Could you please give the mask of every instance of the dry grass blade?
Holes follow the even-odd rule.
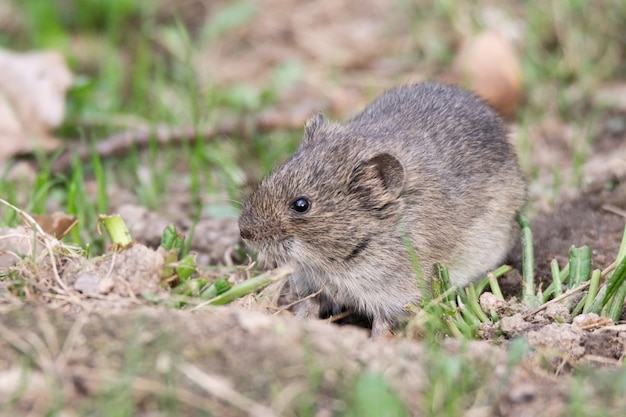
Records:
[[[294,127],[291,123],[271,121],[259,117],[253,120],[242,118],[223,121],[215,126],[206,126],[199,129],[192,127],[184,127],[158,126],[151,128],[134,129],[117,133],[98,141],[95,147],[95,151],[100,158],[124,154],[133,146],[146,147],[154,137],[159,144],[192,142],[201,138],[206,140],[218,137],[227,136],[248,132],[262,133],[274,130]],[[82,144],[74,145],[73,150],[67,150],[55,160],[51,168],[52,173],[64,172],[71,167],[73,155],[76,154],[81,161],[87,161],[92,155],[92,150],[89,146]]]
[[[45,232],[35,220],[29,214],[15,206],[0,198],[0,203],[4,204],[17,212],[23,220],[25,225],[35,230],[37,234],[37,238],[44,244],[50,257],[55,279],[57,283],[64,291],[68,291],[68,288],[60,278],[54,257],[54,249],[61,243],[55,238],[45,233]]]
[[[245,412],[252,417],[277,417],[277,414],[269,408],[253,401],[235,390],[222,378],[207,374],[192,364],[185,363],[179,366],[180,371],[188,378],[204,389],[208,393],[218,398],[227,402]]]
[[[317,291],[315,292],[286,305],[279,309],[275,314],[279,313],[279,312],[288,310],[292,307],[309,299],[315,298],[317,296],[324,290],[324,286]]]
[[[626,210],[620,208],[613,205],[607,204],[606,204],[602,206],[603,211],[604,210],[610,212],[623,217],[626,218]]]
[[[0,199],[0,203],[16,211],[23,220],[25,227],[32,229],[35,232],[31,235],[23,236],[38,242],[44,246],[49,259],[53,274],[53,278],[56,285],[54,289],[58,295],[68,298],[80,305],[80,301],[75,292],[71,290],[61,278],[59,272],[57,265],[57,260],[56,255],[61,251],[70,256],[75,251],[74,247],[65,245],[55,237],[46,233],[32,216],[3,199]]]
[[[264,273],[256,277],[248,279],[232,287],[227,291],[213,298],[195,306],[192,310],[200,309],[209,305],[222,305],[248,294],[254,292],[271,284],[286,278],[289,275],[293,273],[293,268],[290,266],[283,266]]]
[[[0,324],[0,338],[6,341],[15,349],[31,359],[39,368],[42,372],[59,376],[64,374],[66,366],[79,339],[80,332],[87,321],[88,315],[83,315],[79,316],[72,326],[62,345],[59,342],[55,328],[46,314],[39,310],[36,311],[37,321],[41,336],[35,332],[31,331],[22,332],[22,335]]]
[[[521,318],[525,319],[529,318],[553,304],[557,303],[570,296],[589,287],[592,281],[586,281],[578,286],[547,302],[526,314]],[[601,272],[601,277],[604,278],[615,268],[617,262],[613,262]]]
[[[195,394],[187,390],[180,388],[175,388],[165,385],[160,382],[145,378],[134,376],[131,385],[134,390],[141,391],[158,395],[174,395],[174,397],[183,403],[200,410],[206,410],[210,408],[209,400],[204,397]],[[91,367],[73,367],[72,371],[74,375],[87,380],[98,382],[102,382],[115,383],[119,381],[120,375],[108,369],[95,369]]]
[[[590,281],[586,281],[578,286],[547,302],[526,314],[522,316],[523,319],[527,319],[531,317],[541,311],[545,309],[549,306],[569,297],[576,293],[585,289],[590,286]]]

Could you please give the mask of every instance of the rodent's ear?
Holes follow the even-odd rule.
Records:
[[[310,141],[314,136],[317,129],[323,125],[324,121],[324,117],[321,111],[320,111],[306,121],[305,127],[303,141],[304,142]]]
[[[398,198],[404,186],[405,175],[403,166],[397,158],[390,154],[386,153],[382,153],[360,163],[354,168],[349,185],[349,191],[363,198],[367,202],[371,202],[372,205],[379,208]]]

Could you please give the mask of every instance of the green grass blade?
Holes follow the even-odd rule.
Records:
[[[219,295],[224,293],[232,288],[232,284],[228,282],[226,277],[220,277],[200,294],[200,298],[204,300],[211,300]]]
[[[626,257],[626,226],[625,226],[623,234],[622,239],[616,260],[617,264],[618,263],[625,257]]]
[[[475,329],[481,324],[481,320],[474,313],[467,303],[467,300],[461,300],[461,296],[459,294],[458,304],[460,313],[466,324],[470,326],[471,329]]]
[[[596,297],[598,293],[600,279],[601,275],[601,270],[597,269],[593,271],[591,277],[591,281],[587,296],[585,298],[585,302],[584,307],[582,311],[584,314],[590,312],[593,302]]]
[[[586,312],[589,313],[593,313],[600,314],[603,308],[604,304],[604,299],[606,295],[607,288],[606,283],[599,288],[596,296],[593,299],[590,306]]]
[[[569,289],[575,288],[588,279],[591,271],[591,252],[589,246],[583,246],[579,248],[572,246],[569,252],[569,262],[570,266],[568,286]]]
[[[483,323],[489,322],[489,318],[487,316],[483,311],[479,304],[477,294],[474,287],[471,283],[465,290],[467,295],[466,300],[467,305],[475,316]]]
[[[615,322],[619,320],[620,315],[626,296],[626,257],[624,257],[618,265],[609,279],[607,286],[607,292],[604,300],[604,304],[607,308],[607,316]]]
[[[455,292],[451,290],[452,286],[447,268],[444,264],[438,262],[435,266],[436,276],[438,279],[441,286],[441,291],[439,295],[446,293],[448,294],[444,298],[445,301],[450,302],[454,300]],[[433,299],[438,298],[434,296],[434,290],[433,293]]]
[[[381,416],[398,417],[409,417],[410,414],[398,396],[389,386],[380,374],[369,371],[365,371],[357,380],[354,388],[350,411],[346,416],[355,417],[377,417]]]
[[[291,268],[279,268],[256,277],[247,280],[232,286],[229,290],[218,296],[208,302],[213,305],[222,305],[227,304],[238,298],[259,290],[274,282],[278,281],[285,278],[292,273]]]
[[[616,294],[620,287],[624,285],[624,281],[626,280],[626,257],[623,257],[611,275],[607,283],[607,291],[604,300],[604,305],[606,305],[612,297]]]
[[[508,265],[502,265],[491,272],[487,274],[487,276],[476,285],[476,290],[477,294],[481,294],[483,292],[487,285],[489,285],[492,293],[497,297],[501,299],[504,299],[498,283],[497,279],[512,270],[512,267]]]
[[[559,297],[562,293],[562,284],[560,278],[560,272],[557,259],[553,259],[550,264],[551,268],[551,273],[554,286],[553,285],[554,292],[554,297]],[[546,298],[547,294],[544,294],[544,301]]]
[[[520,213],[518,219],[521,227],[522,237],[522,277],[523,281],[522,296],[523,303],[531,307],[537,307],[540,303],[535,294],[534,275],[534,264],[533,241],[532,233],[529,220],[524,214]]]
[[[108,211],[108,202],[107,187],[106,174],[103,167],[101,159],[98,153],[95,148],[95,143],[92,143],[91,150],[92,155],[91,160],[97,185],[97,209],[99,214],[106,214]]]
[[[582,311],[586,302],[586,297],[582,298],[584,299],[581,299],[571,312],[571,316],[574,317],[580,314]]]
[[[415,275],[417,286],[421,293],[425,296],[428,294],[428,287],[425,280],[419,256],[411,241],[409,236],[405,225],[401,223],[399,227],[401,234],[403,244],[407,253]]]

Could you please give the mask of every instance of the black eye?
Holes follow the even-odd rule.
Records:
[[[311,203],[306,198],[300,197],[291,203],[290,208],[295,211],[299,213],[303,213],[307,212],[310,208],[311,207]]]

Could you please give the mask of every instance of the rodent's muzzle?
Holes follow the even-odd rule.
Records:
[[[284,231],[281,228],[280,222],[274,221],[250,222],[247,217],[245,218],[241,217],[239,221],[240,237],[249,242],[253,242],[261,240],[276,240],[283,236]]]

